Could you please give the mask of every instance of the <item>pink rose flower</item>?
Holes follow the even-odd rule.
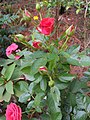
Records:
[[[42,71],[47,72],[47,68],[45,66],[41,66],[39,69],[39,71]]]
[[[15,51],[18,47],[18,45],[14,43],[11,44],[11,45],[7,47],[6,51],[6,55],[9,56],[11,55],[13,51]]]
[[[6,120],[21,120],[22,114],[21,108],[14,103],[9,103],[11,104],[7,105],[6,114]]]
[[[38,27],[37,26],[37,30],[41,33],[45,35],[50,35],[53,30],[54,26],[54,23],[55,19],[53,18],[43,18],[40,23]]]
[[[41,41],[35,41],[31,44],[33,44],[33,47],[38,49],[39,48],[40,48]]]

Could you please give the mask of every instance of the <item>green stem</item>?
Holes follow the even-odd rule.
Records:
[[[40,12],[39,11],[40,20],[42,20],[42,16]]]
[[[30,111],[25,111],[21,113],[23,114],[32,112],[33,113],[36,111],[34,110],[28,110]]]
[[[60,50],[62,50],[64,48],[70,37],[67,37],[66,40],[62,46]]]

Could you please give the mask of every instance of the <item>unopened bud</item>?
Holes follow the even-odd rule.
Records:
[[[75,29],[74,25],[71,25],[66,31],[66,35],[68,36],[72,36],[74,34],[75,30]]]
[[[29,11],[25,9],[25,15],[28,17],[30,17],[30,12]]]
[[[36,5],[36,10],[40,11],[41,7],[41,6],[38,2]]]
[[[25,38],[22,34],[19,34],[15,35],[14,40],[17,42],[26,40],[25,39]]]
[[[51,79],[48,83],[49,86],[52,87],[54,86],[54,81],[52,80]]]
[[[34,48],[39,49],[41,44],[41,41],[37,40],[39,41],[35,41],[32,43]]]
[[[40,72],[47,73],[47,70],[46,66],[41,66],[39,69]]]

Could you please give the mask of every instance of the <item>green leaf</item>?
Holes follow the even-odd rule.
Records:
[[[11,94],[6,91],[3,96],[3,100],[7,102],[9,102],[11,97]]]
[[[51,93],[48,94],[48,102],[47,100],[48,104],[47,102],[49,112],[50,114],[51,120],[61,120],[62,119],[62,115],[59,105],[60,107],[60,103],[57,102],[57,99],[56,101],[54,97],[58,95],[56,95],[57,91],[54,96],[54,91],[53,94]],[[59,95],[59,97],[60,97],[60,96]]]
[[[43,58],[46,56],[46,53],[42,51],[38,51],[34,52],[32,55],[31,53],[31,57],[32,59]]]
[[[60,77],[59,75],[59,80],[63,82],[68,82],[72,81],[75,77],[76,76],[66,73],[62,74]]]
[[[87,116],[87,115],[85,111],[77,111],[77,113],[75,117],[76,117],[76,120],[86,120]]]
[[[4,115],[0,117],[0,120],[6,120],[6,117]]]
[[[48,104],[49,110],[52,114],[58,112],[60,112],[59,104],[60,105],[58,101],[58,99],[60,96],[57,96],[55,92],[54,94],[54,91],[50,90],[52,91],[48,94]],[[55,98],[56,96],[57,98]]]
[[[56,86],[57,86],[59,90],[63,90],[63,89],[67,88],[68,85],[69,84],[60,82],[55,85]]]
[[[30,98],[30,94],[27,92],[25,93],[23,93],[19,98],[19,102],[24,103],[26,103],[29,98]]]
[[[70,56],[67,60],[68,63],[73,65],[85,67],[83,66],[90,66],[90,57],[85,55],[81,56],[75,55],[71,55],[73,56]]]
[[[6,59],[0,58],[0,66],[5,66],[12,63],[14,60],[8,59]]]
[[[21,70],[23,73],[27,75],[30,74],[30,66],[28,66],[21,69]]]
[[[34,104],[35,106],[39,106],[41,101],[41,99],[44,95],[44,93],[38,93],[35,98],[34,100]]]
[[[50,61],[54,60],[58,61],[59,58],[57,54],[53,53],[48,53],[47,56],[47,60]]]
[[[4,90],[5,89],[4,86],[0,86],[0,99],[2,99]]]
[[[40,58],[36,60],[35,60],[31,67],[30,74],[33,75],[37,73],[39,68],[39,67],[44,66],[46,65],[47,61],[47,59],[45,58]]]
[[[1,76],[0,79],[0,86],[4,84],[4,80]]]
[[[62,116],[61,112],[59,112],[51,114],[51,120],[62,120]]]
[[[85,81],[79,81],[76,79],[75,81],[74,79],[70,86],[70,88],[73,93],[77,93],[78,92],[83,88],[87,88],[87,85]]]
[[[5,86],[7,92],[11,94],[14,94],[13,89],[13,83],[14,82],[10,81],[6,83]]]
[[[36,85],[36,84],[37,83],[33,82],[29,85],[29,88],[28,88],[31,95],[33,92],[33,90]]]
[[[74,45],[70,47],[69,50],[67,50],[68,53],[72,55],[77,53],[78,51],[79,53],[80,47],[79,45]]]
[[[11,77],[12,80],[17,80],[21,77],[22,73],[20,69],[20,67],[16,67]]]
[[[69,98],[70,96],[70,105],[74,107],[76,104],[76,95],[72,93],[71,92]]]
[[[36,80],[34,79],[36,78],[32,75],[28,74],[24,74],[27,80],[32,81]]]
[[[47,114],[42,114],[41,117],[42,120],[51,120],[49,115]]]
[[[19,81],[18,83],[20,86],[20,90],[26,92],[28,91],[28,83],[24,81]]]
[[[47,81],[44,77],[40,82],[40,87],[44,92],[46,90],[47,86]]]
[[[9,65],[6,70],[4,75],[7,80],[9,80],[11,77],[14,71],[15,67],[16,64],[14,63],[10,65]]]
[[[59,91],[58,87],[54,86],[55,87],[51,87],[51,94],[54,101],[55,102],[59,103],[60,99],[60,89]]]
[[[18,97],[20,97],[23,93],[24,92],[20,90],[20,86],[17,82],[14,86],[14,94]]]
[[[33,107],[34,101],[35,100],[33,100],[29,102],[27,106],[27,107],[29,110]]]

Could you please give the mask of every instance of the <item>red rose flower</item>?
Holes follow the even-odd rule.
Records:
[[[41,33],[45,35],[50,35],[53,30],[54,26],[54,23],[55,19],[53,18],[43,18],[40,23],[38,27],[37,26],[37,30]]]
[[[14,103],[9,103],[11,104],[7,105],[6,114],[6,120],[21,120],[22,115],[20,114],[22,113],[21,108]]]
[[[35,41],[31,44],[33,44],[33,47],[38,49],[39,48],[40,48],[41,41]]]

